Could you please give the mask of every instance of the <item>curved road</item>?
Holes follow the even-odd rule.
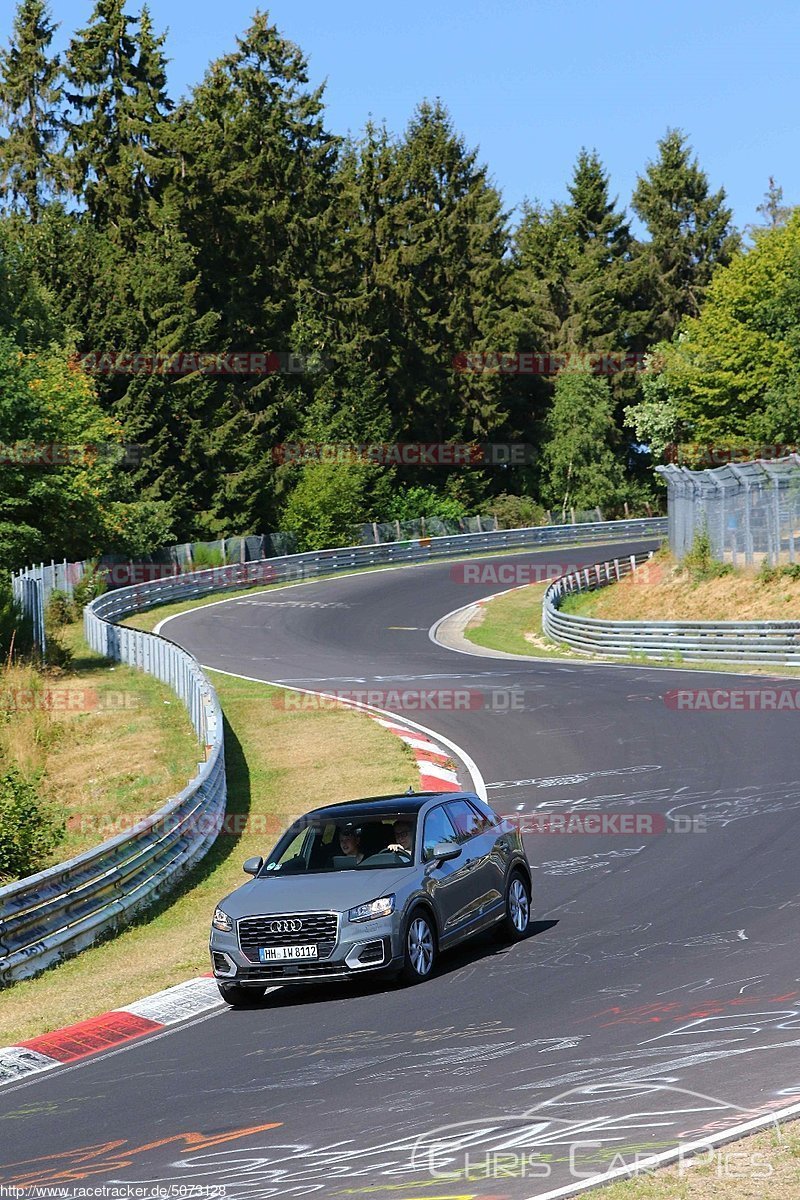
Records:
[[[350,988],[276,989],[259,1008],[242,1012],[221,1008],[169,1032],[0,1092],[0,1182],[10,1182],[29,1170],[10,1165],[48,1154],[40,1181],[184,1186],[165,1195],[210,1196],[224,1184],[228,1197],[319,1196],[386,1200],[544,1197],[571,1194],[596,1176],[800,1101],[800,973],[796,950],[800,902],[795,712],[681,711],[664,699],[670,690],[776,685],[753,677],[576,662],[501,660],[455,653],[431,642],[428,629],[445,613],[504,587],[494,579],[464,584],[462,565],[438,563],[341,577],[218,603],[171,620],[166,631],[212,668],[310,690],[362,694],[450,739],[471,754],[498,811],[538,817],[540,831],[525,836],[536,884],[534,936],[509,949],[482,938],[443,959],[436,978],[410,991],[362,981]],[[541,820],[588,811],[607,815],[603,833],[558,833]],[[560,562],[589,562],[644,548],[631,545],[556,552]],[[498,566],[550,563],[553,550],[479,560]]]

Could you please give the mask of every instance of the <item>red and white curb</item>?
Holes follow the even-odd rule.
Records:
[[[413,751],[420,774],[422,791],[460,791],[461,789],[452,755],[426,735],[380,717],[373,717],[376,722],[402,739]]]
[[[186,1020],[222,1004],[216,983],[211,977],[200,977],[182,983],[123,1007],[70,1026],[23,1041],[15,1045],[0,1049],[0,1086],[20,1081],[46,1070],[73,1063]]]

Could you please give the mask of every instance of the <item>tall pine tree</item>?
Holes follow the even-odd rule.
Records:
[[[530,324],[550,337],[548,350],[560,353],[617,351],[629,349],[633,331],[631,312],[635,291],[631,262],[632,237],[627,221],[609,195],[609,179],[596,153],[581,150],[575,167],[567,203],[556,203],[546,210],[540,205],[526,206],[515,239],[516,290],[520,307],[529,309]]]
[[[711,193],[707,176],[692,153],[685,136],[680,130],[671,129],[659,143],[659,156],[638,179],[631,206],[647,228],[650,240],[641,247],[647,283],[650,340],[671,337],[682,317],[698,315],[715,267],[728,263],[739,244],[739,238],[732,225],[732,210],[727,206],[724,188]]]
[[[309,88],[307,64],[298,47],[281,36],[265,15],[258,13],[232,52],[216,60],[170,122],[166,136],[174,170],[164,198],[188,244],[198,252],[198,281],[192,300],[199,313],[216,313],[216,351],[291,351],[299,316],[309,310],[326,252],[337,142],[325,129],[321,89]],[[308,401],[309,381],[295,375],[217,380],[214,411],[208,430],[207,455],[216,482],[207,495],[201,521],[212,534],[262,531],[275,523],[273,447],[297,427],[298,413]]]
[[[22,210],[32,222],[36,222],[49,195],[59,182],[59,123],[62,95],[59,58],[50,49],[56,26],[52,23],[45,0],[21,0],[15,16],[11,40],[7,49],[0,51],[0,118],[7,132],[0,139],[0,186],[5,192],[9,208]]]
[[[408,440],[443,441],[486,437],[506,420],[499,378],[459,369],[465,353],[506,350],[502,323],[509,300],[507,292],[508,267],[503,259],[508,237],[501,201],[475,151],[467,149],[442,104],[421,104],[402,139],[392,139],[384,129],[368,126],[361,141],[345,148],[339,173],[340,193],[336,253],[339,262],[331,307],[342,353],[351,359],[360,358],[385,390],[395,436]]]
[[[137,23],[124,11],[124,0],[97,0],[88,25],[73,37],[67,53],[67,95],[75,113],[67,121],[68,172],[72,189],[98,227],[107,230],[121,245],[130,245],[146,223],[148,202],[160,192],[159,151],[161,127],[172,106],[167,95],[163,38],[154,34],[148,10],[144,7]]]

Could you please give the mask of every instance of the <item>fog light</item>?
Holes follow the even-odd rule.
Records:
[[[370,942],[360,943],[352,947],[345,960],[348,967],[355,970],[369,966],[374,966],[382,964],[385,958],[384,942],[380,940],[375,940]]]
[[[237,970],[236,965],[227,954],[213,950],[212,955],[212,962],[215,975],[226,977],[230,977],[236,975]]]

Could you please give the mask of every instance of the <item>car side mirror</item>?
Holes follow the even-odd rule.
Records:
[[[255,876],[259,873],[263,865],[263,859],[259,856],[255,856],[247,859],[243,865],[243,871],[248,874]]]
[[[455,843],[451,842],[442,842],[435,845],[431,856],[432,860],[441,862],[452,860],[460,856],[462,851],[461,847]]]

